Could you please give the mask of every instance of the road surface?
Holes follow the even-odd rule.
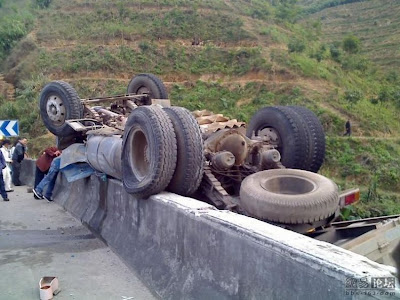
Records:
[[[71,299],[87,300],[118,299],[129,299],[133,300],[144,299],[157,299],[143,284],[102,241],[95,237],[91,232],[56,203],[49,203],[44,200],[34,200],[32,193],[27,193],[27,187],[15,187],[15,191],[9,194],[10,202],[0,201],[0,300],[20,300],[39,299],[39,279],[44,276],[57,276],[60,283],[61,291],[53,300]]]

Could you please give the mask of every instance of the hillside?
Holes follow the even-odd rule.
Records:
[[[379,65],[394,70],[398,70],[400,66],[400,51],[399,47],[400,43],[400,2],[395,0],[349,1],[341,1],[346,4],[338,5],[333,5],[339,1],[317,1],[301,0],[300,2],[308,14],[307,19],[311,18],[321,23],[322,33],[322,40],[329,42],[340,42],[345,35],[352,34],[361,39],[363,45],[362,53],[368,56],[373,61]]]
[[[343,40],[347,32],[328,40],[317,15],[336,8],[322,9],[309,19],[295,1],[229,0],[192,1],[186,0],[123,0],[119,1],[93,0],[34,0],[2,0],[0,27],[0,52],[1,68],[5,81],[0,81],[0,119],[20,119],[22,132],[32,138],[31,153],[39,152],[44,145],[53,143],[53,137],[46,133],[38,114],[37,99],[42,86],[50,80],[63,80],[72,83],[82,98],[93,96],[124,93],[129,80],[133,75],[141,72],[154,73],[161,77],[168,87],[172,103],[192,109],[208,108],[245,121],[260,107],[268,105],[305,105],[318,114],[328,136],[328,154],[322,173],[332,177],[343,187],[362,185],[365,203],[352,213],[364,216],[382,214],[388,211],[372,209],[377,203],[391,201],[396,204],[400,201],[400,167],[399,124],[400,107],[399,76],[375,64],[367,56],[370,52],[362,40],[362,54],[346,51],[342,45],[332,40]],[[349,139],[342,137],[345,121],[349,118],[353,121],[354,137]],[[400,205],[390,205],[390,213],[400,213]],[[10,95],[10,84],[16,88],[14,96]],[[348,4],[364,6],[371,1]],[[302,1],[303,8],[310,5],[311,1]],[[1,87],[7,85],[7,92],[1,93]]]

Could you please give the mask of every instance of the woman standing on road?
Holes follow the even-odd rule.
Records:
[[[12,186],[11,173],[11,169],[10,167],[12,162],[9,148],[11,144],[10,140],[5,139],[2,143],[2,147],[0,149],[2,153],[6,163],[6,167],[2,170],[5,187],[6,192],[11,192],[13,191]]]

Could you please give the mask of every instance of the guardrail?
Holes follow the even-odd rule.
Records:
[[[326,243],[247,217],[226,211],[220,211],[203,202],[169,193],[162,193],[146,199],[138,199],[126,193],[120,181],[112,179],[105,182],[94,176],[70,184],[60,175],[55,192],[55,201],[64,207],[105,240],[108,244],[141,278],[149,287],[163,299],[346,299],[365,298],[376,299],[389,298],[399,294],[399,289],[382,289],[372,286],[374,278],[387,278],[394,281],[395,269],[375,263],[364,257]],[[360,289],[357,283],[369,283],[369,288]],[[360,296],[360,292],[369,292]]]

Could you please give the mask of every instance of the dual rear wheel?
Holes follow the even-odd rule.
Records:
[[[180,107],[161,108],[156,106],[143,106],[134,110],[130,115],[126,123],[123,137],[122,160],[123,182],[126,192],[146,197],[160,192],[165,189],[178,194],[186,196],[193,194],[199,187],[203,174],[203,141],[198,123],[189,111]]]
[[[272,107],[266,107],[259,110],[252,118],[247,128],[247,135],[249,138],[256,136],[267,139],[273,144],[275,144],[282,157],[281,162],[287,168],[307,170],[313,172],[318,172],[323,162],[325,154],[325,137],[323,128],[316,115],[307,108],[298,106],[276,106]]]

